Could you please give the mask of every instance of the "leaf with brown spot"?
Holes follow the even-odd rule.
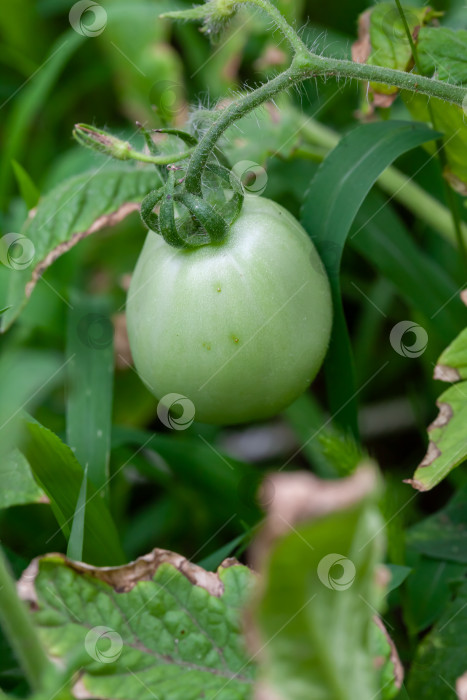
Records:
[[[153,168],[112,167],[86,173],[70,178],[47,194],[41,199],[32,216],[28,217],[20,232],[26,244],[21,254],[13,250],[3,251],[2,261],[7,253],[12,264],[7,271],[9,276],[7,297],[1,305],[9,307],[0,317],[0,329],[3,333],[19,315],[44,271],[59,257],[84,238],[104,228],[113,226],[138,209],[138,204],[148,192],[159,184],[159,177]],[[19,256],[16,264],[14,255]]]
[[[95,567],[71,560],[60,554],[48,554],[33,561],[21,578],[18,586],[21,597],[30,604],[32,617],[47,653],[62,665],[72,657],[79,671],[73,690],[75,697],[120,700],[157,697],[175,700],[192,700],[202,697],[220,700],[247,700],[251,697],[255,668],[247,656],[242,634],[242,608],[255,582],[255,576],[248,568],[231,559],[225,560],[216,573],[206,571],[178,554],[162,549],[155,550],[121,567]]]
[[[365,63],[408,72],[412,66],[413,62],[411,47],[406,36],[405,30],[397,8],[393,3],[382,1],[360,15],[358,26],[358,39],[352,46],[352,61],[360,63]],[[387,108],[393,103],[399,92],[397,88],[379,83],[369,83],[369,90],[371,101],[374,106]],[[411,34],[415,39],[421,26],[431,19],[432,13],[430,8],[405,7],[404,12]]]
[[[434,371],[434,378],[451,383],[451,387],[440,396],[437,401],[439,412],[437,417],[428,428],[429,443],[426,454],[415,472],[413,479],[407,480],[413,487],[421,491],[426,491],[431,489],[467,458],[467,443],[466,436],[467,414],[467,327],[459,335],[444,351],[440,357]]]

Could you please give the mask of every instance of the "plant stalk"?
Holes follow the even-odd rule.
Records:
[[[27,679],[33,692],[40,692],[44,675],[51,665],[41,644],[25,605],[18,596],[14,579],[9,569],[9,565],[1,548],[0,549],[0,624],[25,673]]]

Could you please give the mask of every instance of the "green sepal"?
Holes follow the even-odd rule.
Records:
[[[159,223],[158,216],[153,211],[154,207],[159,203],[163,196],[165,191],[164,187],[151,191],[142,201],[140,210],[140,214],[144,224],[150,229],[156,232],[159,232]]]
[[[175,169],[170,169],[168,179],[161,202],[159,217],[159,229],[164,239],[168,244],[178,248],[185,247],[186,243],[183,238],[179,235],[176,224],[174,206],[175,182]]]
[[[185,131],[179,129],[173,128],[159,128],[152,131],[155,133],[160,133],[175,136],[181,139],[185,143],[190,146],[196,146],[198,143],[198,139],[194,136]]]
[[[229,225],[213,206],[201,198],[185,191],[176,195],[176,200],[181,202],[190,212],[195,219],[200,223],[207,233],[209,238],[206,242],[221,242],[228,234]]]

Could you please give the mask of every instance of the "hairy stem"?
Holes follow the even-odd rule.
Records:
[[[278,9],[267,0],[239,0],[239,4],[253,4],[260,8],[269,15],[279,29],[290,44],[293,50],[297,53],[307,53],[308,49],[296,32],[289,24]]]
[[[218,140],[228,127],[237,120],[288,87],[296,82],[301,71],[296,69],[293,62],[291,67],[269,82],[264,84],[244,97],[232,103],[221,112],[219,117],[212,125],[198,144],[190,160],[185,179],[186,190],[196,195],[201,195],[201,180],[202,172]]]
[[[187,170],[186,189],[196,195],[201,195],[201,180],[202,172],[219,138],[231,124],[287,88],[315,76],[335,76],[382,83],[403,89],[421,93],[431,97],[436,97],[461,106],[467,94],[467,89],[411,73],[338,59],[322,57],[309,52],[305,54],[297,54],[289,68],[278,76],[226,107],[207,132],[194,151]]]
[[[0,548],[0,621],[2,628],[22,667],[32,690],[36,692],[41,690],[44,674],[49,667],[50,663],[41,645],[34,627],[24,604],[18,597],[14,580],[9,570],[8,564],[2,550]]]

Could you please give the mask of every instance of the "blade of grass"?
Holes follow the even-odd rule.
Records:
[[[303,225],[314,241],[321,255],[330,279],[334,310],[334,322],[330,345],[325,363],[328,396],[331,413],[337,417],[337,421],[358,438],[357,393],[352,351],[342,304],[339,273],[343,249],[353,221],[362,203],[378,177],[396,158],[412,148],[436,137],[436,133],[423,124],[397,121],[386,121],[357,127],[346,135],[320,165],[305,196],[301,217]]]
[[[69,539],[73,519],[77,517],[77,506],[83,481],[83,469],[76,459],[71,449],[65,444],[51,431],[32,419],[26,419],[27,443],[25,447],[25,453],[35,477],[50,499],[54,514],[65,537]],[[120,544],[117,528],[105,503],[92,484],[88,481],[84,529],[83,559],[88,563],[100,566],[123,564],[126,559]]]
[[[21,196],[29,210],[33,209],[37,204],[41,194],[30,176],[24,168],[14,159],[12,161],[12,166]]]
[[[77,502],[73,518],[67,550],[68,557],[77,561],[83,561],[84,538],[85,526],[85,517],[87,498],[87,490],[88,484],[87,471],[87,467],[85,467]]]
[[[114,362],[113,343],[113,326],[108,314],[108,304],[104,301],[75,292],[71,296],[71,308],[68,315],[67,344],[68,370],[67,413],[67,441],[81,465],[87,470],[89,480],[103,497],[108,498],[109,465]]]
[[[0,167],[0,209],[5,206],[12,171],[11,162],[12,158],[21,159],[27,140],[27,133],[38,111],[46,100],[49,93],[64,67],[73,54],[86,39],[71,28],[60,36],[51,48],[49,55],[17,92],[17,96],[6,123],[3,135],[3,141],[4,145]],[[16,96],[11,95],[8,102]],[[5,102],[0,108],[6,106]]]

